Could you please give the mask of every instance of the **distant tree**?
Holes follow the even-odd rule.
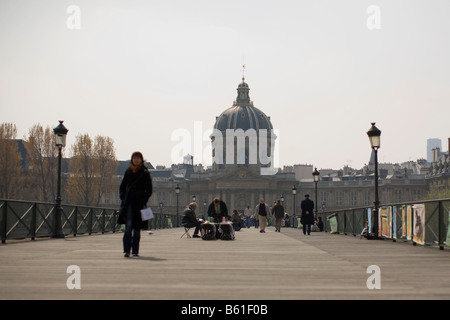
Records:
[[[57,170],[56,172],[57,164],[58,150],[55,144],[55,137],[49,126],[44,130],[40,123],[32,127],[29,131],[25,146],[26,147],[28,164],[28,180],[29,184],[34,186],[35,193],[34,194],[35,200],[50,202],[54,201],[56,197],[55,190],[56,190]]]
[[[9,199],[17,199],[21,196],[22,184],[23,178],[21,174],[22,160],[21,154],[18,150],[18,143],[16,139],[17,135],[17,129],[15,124],[11,123],[2,123],[0,126],[0,198]]]
[[[72,146],[72,156],[69,162],[70,171],[70,175],[68,179],[66,192],[71,202],[79,204],[98,206],[101,202],[104,195],[110,193],[113,187],[112,184],[113,177],[117,169],[118,163],[115,154],[114,144],[112,139],[108,137],[97,136],[94,142],[87,133],[76,137],[76,141]]]
[[[97,194],[96,205],[99,205],[105,195],[109,195],[113,192],[117,192],[117,186],[113,183],[115,182],[114,177],[117,171],[118,165],[117,157],[115,153],[114,142],[110,137],[97,136],[95,142],[95,157],[94,155],[96,169],[99,171],[97,184],[99,186]]]

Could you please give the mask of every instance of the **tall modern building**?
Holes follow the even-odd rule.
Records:
[[[436,138],[429,138],[431,139],[427,139],[427,162],[429,163],[433,162],[432,157],[432,150],[436,148],[438,148],[442,151],[442,147],[441,140]]]

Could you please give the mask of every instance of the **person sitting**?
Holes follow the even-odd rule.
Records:
[[[200,237],[198,234],[201,229],[201,226],[203,221],[202,220],[197,218],[195,212],[197,208],[197,204],[195,202],[191,202],[186,208],[183,213],[182,221],[182,225],[186,228],[191,228],[195,227],[194,235],[193,236],[194,238],[198,238]]]
[[[225,202],[216,197],[210,205],[209,205],[207,214],[214,219],[214,222],[219,223],[223,220],[223,216],[227,221],[228,217],[228,210],[226,205]]]
[[[235,209],[234,208],[232,215],[231,222],[232,220],[232,225],[235,231],[239,231],[241,228],[241,216],[239,212]]]
[[[322,232],[324,228],[324,223],[323,225],[322,217],[318,217],[318,222],[317,224],[320,232]]]

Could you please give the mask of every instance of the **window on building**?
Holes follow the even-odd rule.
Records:
[[[365,191],[364,194],[364,206],[370,206],[371,204],[371,202],[370,191]]]
[[[337,191],[336,194],[336,206],[342,206],[343,204],[343,192],[341,191]]]
[[[356,206],[357,204],[357,191],[351,191],[350,196],[350,200],[351,206]]]
[[[394,202],[398,203],[402,202],[402,190],[398,189],[397,189],[395,190],[394,191]]]

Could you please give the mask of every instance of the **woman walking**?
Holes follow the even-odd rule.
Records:
[[[118,224],[125,224],[125,230],[123,238],[123,248],[125,257],[130,257],[130,252],[135,256],[139,256],[140,230],[148,227],[148,221],[142,221],[140,210],[146,207],[147,202],[152,194],[152,181],[150,173],[144,164],[144,159],[142,153],[138,152],[133,152],[131,159],[130,166],[126,171],[120,186],[120,198],[122,202],[121,209],[118,219]]]

